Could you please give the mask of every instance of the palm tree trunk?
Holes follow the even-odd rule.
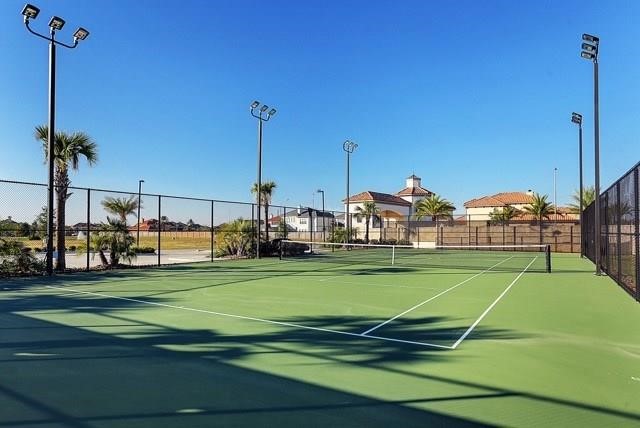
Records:
[[[543,243],[543,237],[542,220],[542,215],[539,219],[539,244],[542,245]]]
[[[369,243],[369,227],[370,217],[366,216],[368,217],[365,217],[365,243]]]
[[[101,248],[99,251],[99,255],[102,265],[106,267],[110,264],[109,263],[105,255],[103,250]]]
[[[56,227],[57,237],[56,242],[57,256],[57,260],[55,268],[58,271],[63,271],[66,269],[65,254],[65,234],[66,230],[65,225],[65,212],[68,187],[68,178],[66,170],[56,169],[56,202],[57,206],[56,215]]]

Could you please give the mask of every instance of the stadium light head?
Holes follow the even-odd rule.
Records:
[[[75,41],[81,40],[81,41],[86,39],[87,38],[89,34],[88,30],[85,29],[81,27],[79,27],[75,32],[73,36]]]
[[[582,36],[582,40],[592,43],[597,44],[599,43],[599,38],[595,36],[588,34],[584,33]]]
[[[272,108],[268,113],[269,116],[274,116],[276,113],[277,112],[275,108]]]
[[[582,46],[581,46],[583,50],[588,52],[595,53],[597,50],[596,46],[593,45],[588,43],[582,43]]]
[[[65,21],[61,18],[56,16],[53,16],[49,22],[49,27],[53,30],[57,31],[61,30],[64,26],[65,25]]]
[[[596,58],[595,54],[588,52],[582,51],[581,53],[581,57],[588,60],[592,60]]]
[[[320,193],[324,192],[323,191],[322,189],[319,189],[315,192]]]
[[[24,17],[25,21],[27,21],[30,19],[36,19],[40,11],[40,9],[39,8],[35,6],[30,4],[26,4],[21,12]]]
[[[256,100],[257,101],[252,102],[251,106],[250,107],[252,110],[257,108],[260,104],[260,102]]]
[[[262,105],[261,109],[260,107],[260,112],[262,112],[263,113],[267,111],[269,107],[266,105]]]
[[[582,123],[582,115],[578,113],[573,112],[572,115],[571,120],[573,123],[580,124]]]

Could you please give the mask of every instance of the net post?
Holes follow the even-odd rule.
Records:
[[[546,269],[546,273],[551,273],[551,245],[549,244],[548,243],[545,247],[545,253]]]
[[[392,256],[391,265],[393,266],[395,263],[395,245],[392,245]]]
[[[279,242],[278,248],[279,260],[282,260],[283,252],[284,239],[283,241],[282,238]]]

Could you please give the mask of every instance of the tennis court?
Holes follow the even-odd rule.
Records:
[[[637,398],[640,394],[640,311],[608,278],[592,276],[592,265],[574,255],[552,255],[553,272],[549,273],[546,252],[523,248],[498,251],[473,251],[388,248],[348,249],[316,245],[309,251],[258,260],[226,260],[188,265],[8,281],[2,293],[2,341],[4,372],[9,374],[0,393],[1,426],[224,426],[235,425],[388,426],[393,423],[408,426],[442,425],[575,426],[634,425],[640,422]]]

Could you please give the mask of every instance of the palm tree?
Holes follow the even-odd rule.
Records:
[[[532,215],[537,219],[539,226],[539,243],[542,244],[543,243],[542,230],[542,222],[544,218],[548,218],[552,212],[554,208],[552,204],[547,201],[547,195],[541,195],[536,192],[533,196],[533,199],[530,204],[523,207],[524,211]]]
[[[417,202],[416,207],[416,218],[419,220],[426,216],[431,216],[435,220],[436,232],[436,243],[437,245],[438,227],[438,220],[441,218],[452,218],[452,214],[456,207],[451,202],[435,194],[433,194],[428,197]]]
[[[595,190],[594,186],[591,186],[583,188],[583,210],[595,201]],[[580,194],[579,190],[575,190],[572,196],[573,202],[568,204],[570,212],[575,214],[579,214],[580,208]]]
[[[269,239],[268,216],[268,210],[274,190],[277,186],[275,182],[271,181],[267,181],[269,182],[262,183],[260,187],[260,201],[264,207],[264,211],[265,217],[264,216],[265,227],[266,241],[270,240]],[[251,189],[251,193],[256,195],[256,198],[258,195],[258,186],[255,182]],[[258,232],[260,229],[260,225],[258,225]]]
[[[125,222],[119,219],[113,219],[107,216],[107,223],[101,226],[101,230],[91,236],[94,247],[98,250],[99,256],[103,266],[115,267],[119,264],[120,258],[130,262],[136,255],[132,247],[135,240],[129,231]],[[110,252],[108,261],[104,253],[107,249]]]
[[[490,220],[498,224],[508,225],[510,220],[519,215],[520,211],[510,205],[506,205],[500,210],[496,208],[489,214]]]
[[[376,206],[375,202],[371,201],[363,202],[362,206],[357,206],[355,209],[356,217],[359,221],[363,216],[365,219],[365,243],[369,243],[369,226],[371,218],[374,217],[374,218],[378,215],[380,211]]]
[[[417,202],[416,207],[416,218],[419,220],[426,216],[432,216],[436,223],[436,229],[437,231],[438,221],[441,218],[452,218],[452,214],[456,207],[451,202],[435,194],[433,194],[428,197]]]
[[[252,238],[252,226],[251,221],[239,218],[230,223],[227,223],[221,227],[219,233],[216,234],[216,240],[217,256],[231,256],[240,257],[247,256],[251,252]]]
[[[66,201],[72,195],[68,191],[71,181],[69,177],[69,169],[78,170],[81,158],[84,157],[90,166],[96,163],[98,158],[97,151],[97,146],[90,136],[82,132],[76,132],[69,134],[59,130],[55,135],[53,158],[55,163],[54,184],[56,191],[56,211],[57,249],[58,254],[56,270],[62,271],[66,268],[65,257],[65,213]],[[48,126],[36,126],[35,136],[43,145],[45,161],[48,157]]]
[[[101,203],[105,210],[110,213],[117,216],[122,222],[126,224],[126,220],[129,215],[136,215],[138,207],[138,203],[137,196],[132,195],[128,198],[122,197],[123,198],[115,197],[105,197]]]

